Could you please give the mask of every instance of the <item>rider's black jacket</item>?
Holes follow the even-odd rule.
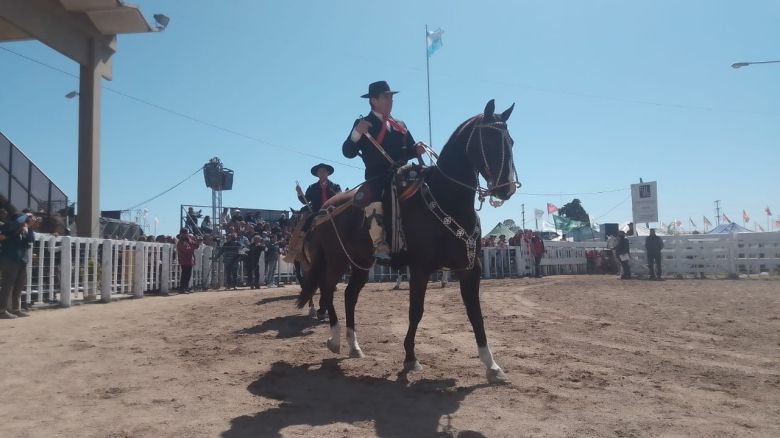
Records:
[[[299,195],[298,199],[305,204],[307,200],[310,204],[313,212],[319,211],[324,202],[322,199],[322,191],[319,180],[308,187],[305,192],[305,199]],[[326,190],[329,199],[342,191],[339,185],[328,180]]]
[[[353,142],[351,138],[352,129],[342,147],[343,155],[348,158],[354,158],[359,152],[366,166],[365,175],[366,180],[386,175],[393,166],[384,158],[366,136],[362,136],[358,142]],[[387,154],[395,161],[404,165],[409,159],[416,158],[415,141],[408,130],[403,133],[394,128],[386,129],[384,137],[380,143]],[[371,126],[368,131],[378,142],[383,123],[372,111],[365,119],[370,122]],[[361,119],[357,119],[353,125],[353,129],[358,124]]]

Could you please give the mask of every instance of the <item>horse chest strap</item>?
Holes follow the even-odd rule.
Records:
[[[481,229],[478,215],[473,230],[469,233],[453,218],[444,211],[434,197],[428,185],[424,184],[421,191],[425,203],[430,212],[439,220],[442,225],[446,228],[457,238],[465,243],[467,259],[468,263],[467,270],[471,270],[474,266],[476,255],[476,243],[481,234]]]

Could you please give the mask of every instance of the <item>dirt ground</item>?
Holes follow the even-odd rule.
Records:
[[[371,284],[361,293],[357,317],[359,341],[367,357],[349,360],[345,341],[340,356],[326,350],[327,327],[293,308],[297,287],[201,293],[34,311],[31,318],[0,322],[0,437],[272,437],[276,436],[357,437],[455,436],[463,438],[541,436],[702,436],[780,436],[780,281],[669,280],[664,282],[620,281],[611,277],[559,276],[538,279],[484,281],[481,295],[489,339],[495,358],[512,380],[512,385],[488,386],[457,287],[431,284],[417,341],[418,356],[425,369],[404,378],[400,373],[408,305],[408,291],[390,291],[391,284]],[[343,285],[339,285],[338,310],[343,318]]]

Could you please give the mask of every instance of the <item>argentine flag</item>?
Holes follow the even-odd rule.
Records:
[[[442,47],[442,39],[443,30],[440,28],[434,31],[427,31],[427,38],[426,36],[427,44],[427,53],[428,57],[432,56],[434,52]]]

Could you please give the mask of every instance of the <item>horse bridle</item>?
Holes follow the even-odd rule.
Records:
[[[501,121],[486,123],[479,123],[481,116],[476,116],[466,144],[465,151],[467,155],[475,134],[473,133],[478,132],[479,146],[484,165],[484,176],[489,185],[491,180],[493,180],[492,176],[485,152],[485,144],[482,137],[482,129],[488,129],[498,130],[501,134],[501,164],[496,181],[502,176],[506,165],[506,155],[504,146],[508,143],[511,149],[512,140],[509,135],[506,123]],[[449,176],[439,166],[438,170],[450,181],[470,190],[474,190],[477,194],[480,201],[480,206],[476,211],[480,211],[485,199],[489,198],[490,205],[494,207],[500,207],[505,201],[498,199],[494,199],[494,194],[497,190],[510,185],[514,185],[517,189],[521,186],[518,180],[517,170],[515,169],[514,181],[511,180],[504,183],[484,188],[479,185],[479,169],[474,169],[475,185],[472,186]]]

